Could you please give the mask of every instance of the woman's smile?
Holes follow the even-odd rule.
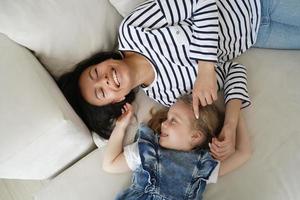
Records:
[[[115,83],[118,88],[120,87],[120,82],[116,71],[113,67],[112,72],[113,79]]]

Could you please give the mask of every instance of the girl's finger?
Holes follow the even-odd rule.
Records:
[[[224,146],[220,147],[214,143],[213,143],[216,147],[217,151],[219,154],[220,155],[226,154],[226,152],[228,152],[231,148],[231,146],[229,145]]]
[[[217,156],[219,156],[219,154],[217,148],[213,145],[215,144],[211,144],[211,146],[210,151]]]
[[[229,145],[230,143],[230,141],[224,140],[225,141],[220,141],[216,138],[214,138],[213,137],[212,142],[218,146],[218,147],[222,148]]]

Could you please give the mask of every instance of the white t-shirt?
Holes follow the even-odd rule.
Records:
[[[124,156],[127,163],[130,169],[133,171],[141,164],[140,154],[139,153],[138,146],[138,142],[134,142],[136,143],[133,143],[124,147]],[[211,174],[207,182],[207,184],[211,183],[215,183],[217,182],[220,165],[220,163],[221,162],[217,161],[218,163],[217,165]]]

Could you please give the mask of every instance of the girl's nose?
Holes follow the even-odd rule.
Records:
[[[162,126],[165,127],[167,126],[167,120],[162,122]]]

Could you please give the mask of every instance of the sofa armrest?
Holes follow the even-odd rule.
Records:
[[[53,79],[33,55],[25,48],[20,46],[0,33],[0,129],[0,178],[21,179],[45,179],[53,176],[93,149],[94,145],[89,131],[67,102]]]

